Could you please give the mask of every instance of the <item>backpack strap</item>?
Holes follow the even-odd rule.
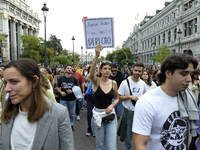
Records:
[[[132,94],[130,87],[130,84],[128,79],[126,79],[129,89],[130,93],[131,96]],[[131,100],[131,101],[133,105],[134,107],[136,103],[136,101],[135,100]]]

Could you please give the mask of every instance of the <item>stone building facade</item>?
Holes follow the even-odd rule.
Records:
[[[128,38],[123,44],[122,47],[129,47],[131,51],[139,57],[141,62],[143,62],[147,67],[153,64],[153,61],[150,59],[153,55],[158,53],[158,47],[161,45],[167,45],[171,53],[175,53],[179,52],[182,53],[186,50],[191,50],[194,57],[198,57],[200,54],[200,47],[199,49],[200,41],[200,0],[174,0],[170,2],[165,2],[165,7],[161,10],[156,10],[156,15],[152,16],[146,16],[139,24],[134,26],[133,31]],[[178,34],[179,29],[181,30],[182,34]],[[179,39],[180,41],[180,48],[179,45]],[[159,65],[156,62],[155,65]]]
[[[21,55],[23,50],[22,43],[20,39],[20,36],[26,34],[34,35],[38,38],[39,28],[39,24],[40,22],[38,14],[33,12],[30,8],[28,1],[29,0],[0,0],[0,35],[4,36],[6,38],[3,42],[3,47],[1,53],[3,55],[4,61],[10,61],[19,59],[20,55]]]

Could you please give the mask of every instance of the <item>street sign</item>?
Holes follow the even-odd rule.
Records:
[[[195,58],[200,62],[200,57]]]

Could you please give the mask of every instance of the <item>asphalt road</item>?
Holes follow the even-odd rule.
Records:
[[[83,111],[82,109],[80,113],[80,119],[81,117],[80,121],[77,121],[75,117],[75,122],[74,129],[75,129],[73,133],[74,133],[74,140],[75,150],[96,150],[96,146],[95,137],[92,136],[88,137],[86,136],[87,128],[88,127],[87,124],[87,109],[85,106]],[[117,149],[119,150],[123,150],[125,149],[124,144],[124,143],[119,140],[119,137],[117,137]]]

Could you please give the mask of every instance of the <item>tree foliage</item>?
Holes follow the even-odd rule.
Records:
[[[54,56],[56,57],[52,58],[51,63],[53,65],[55,65],[59,63],[59,64],[63,64],[63,66],[67,65],[68,64],[72,64],[73,55],[72,54],[70,51],[65,49],[65,50],[62,51],[59,56]],[[74,54],[75,63],[76,63],[80,62],[80,58],[79,54],[75,53]]]
[[[42,63],[40,64],[44,63],[45,57],[45,49],[44,40],[41,38],[35,37],[34,35],[30,35],[26,34],[21,36],[21,40],[23,43],[23,47],[24,49],[22,55],[19,57],[25,58],[29,58],[33,59],[38,63]],[[46,49],[47,51],[47,58],[49,65],[50,63],[50,61],[54,54],[53,51],[48,48]]]
[[[105,58],[104,56],[100,56],[102,57],[98,58],[98,62],[102,62]]]
[[[133,59],[137,59],[137,56],[131,53],[130,49],[128,48],[124,48],[124,47],[121,49],[116,50],[111,53],[106,55],[106,60],[113,62],[113,61],[117,61],[120,66],[125,65],[126,63],[127,58],[128,60],[128,64],[129,66],[133,65]],[[126,52],[126,56],[125,54]]]
[[[162,63],[162,62],[165,58],[167,56],[170,54],[170,51],[166,45],[162,45],[160,46],[159,46],[157,50],[159,50],[158,55],[154,55],[151,59],[158,62]]]
[[[1,51],[1,47],[2,49],[1,45],[5,38],[3,35],[2,37],[0,33],[0,51]],[[0,56],[1,56],[1,52],[0,52]]]
[[[50,37],[48,41],[47,42],[47,47],[50,48],[54,49],[56,51],[56,55],[59,55],[62,51],[63,49],[61,43],[61,39],[57,39],[56,35],[50,35]]]

